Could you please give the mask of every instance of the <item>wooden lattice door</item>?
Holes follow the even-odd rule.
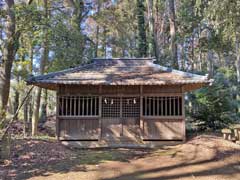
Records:
[[[140,139],[140,98],[138,97],[123,97],[122,100],[122,134],[124,139],[128,141],[135,141],[139,139]]]
[[[101,132],[102,139],[107,140],[113,141],[120,138],[122,131],[122,127],[121,120],[120,115],[121,117],[121,98],[119,97],[103,97],[102,100],[102,121],[101,119],[102,124],[101,126],[102,134]]]
[[[140,113],[140,98],[138,97],[103,97],[102,100],[102,138],[106,140],[110,140],[115,141],[122,139],[135,139],[136,135],[138,137],[140,133],[139,134],[140,128],[139,129]]]

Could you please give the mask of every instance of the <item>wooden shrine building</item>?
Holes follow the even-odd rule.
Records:
[[[81,142],[95,142],[95,144],[107,144],[136,143],[143,144],[147,142],[153,142],[165,140],[169,140],[173,141],[180,140],[185,140],[185,124],[184,101],[184,93],[190,91],[197,89],[209,84],[211,81],[207,77],[172,69],[155,64],[153,58],[115,58],[111,59],[93,59],[92,63],[61,71],[33,77],[27,80],[28,84],[35,85],[44,88],[57,91],[57,114],[56,131],[57,137],[61,140],[73,140]]]

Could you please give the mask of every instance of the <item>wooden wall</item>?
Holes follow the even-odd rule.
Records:
[[[71,140],[98,140],[100,136],[99,119],[95,118],[59,118],[59,131],[60,139]]]
[[[60,140],[93,140],[112,139],[113,141],[125,136],[129,139],[140,138],[147,141],[156,140],[185,140],[184,98],[182,98],[183,110],[182,108],[183,114],[178,117],[156,117],[152,118],[143,116],[142,110],[141,109],[139,118],[132,119],[128,118],[123,119],[122,117],[118,118],[103,118],[101,115],[101,108],[99,111],[99,116],[94,118],[74,117],[75,118],[67,117],[57,117],[57,134]],[[95,95],[99,96],[100,103],[103,96],[113,96],[128,97],[135,96],[140,97],[141,103],[142,105],[142,97],[147,95],[152,96],[165,96],[170,95],[183,96],[183,88],[180,86],[109,86],[94,86],[90,85],[78,86],[65,86],[67,85],[59,87],[58,92],[58,96],[67,95],[89,95],[87,96]]]
[[[183,122],[184,124],[183,119],[144,119],[143,122],[143,139],[146,140],[182,140],[183,138]]]

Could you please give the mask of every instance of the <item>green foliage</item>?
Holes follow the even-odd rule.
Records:
[[[17,52],[12,70],[13,78],[11,86],[12,90],[20,92],[20,100],[25,92],[26,86],[23,80],[30,74],[39,74],[39,63],[43,56],[44,42],[48,40],[49,50],[49,61],[46,65],[46,72],[55,71],[72,67],[88,62],[96,53],[104,58],[106,51],[110,49],[110,56],[117,57],[142,57],[147,56],[147,50],[163,65],[168,66],[172,60],[171,52],[169,48],[170,34],[169,14],[168,1],[162,0],[152,0],[151,8],[149,11],[149,1],[145,0],[136,0],[132,1],[126,0],[113,1],[109,0],[88,1],[78,0],[69,1],[57,0],[55,1],[48,1],[48,17],[46,17],[44,5],[44,1],[33,1],[30,5],[21,1],[15,1],[14,11],[16,22],[16,39],[15,43]],[[206,73],[210,72],[212,62],[212,69],[215,80],[212,86],[204,88],[188,96],[193,105],[187,107],[193,118],[194,122],[202,124],[203,127],[218,128],[236,120],[237,118],[237,108],[240,89],[236,78],[236,64],[237,50],[236,46],[237,38],[237,34],[240,34],[240,5],[239,0],[232,1],[226,0],[185,0],[175,1],[176,13],[176,43],[178,47],[178,61],[182,70],[197,71],[197,72]],[[7,13],[5,9],[1,7],[0,12],[0,46],[0,57],[7,41],[4,34],[5,33]],[[211,59],[207,56],[212,53]],[[12,102],[16,101],[11,97]]]
[[[60,21],[52,28],[51,35],[50,40],[51,38],[51,49],[54,53],[52,59],[53,57],[53,61],[51,62],[51,66],[49,67],[49,71],[54,71],[76,66],[82,63],[83,61],[83,54],[85,41],[84,37],[78,30],[71,28],[70,29],[67,25]]]
[[[239,11],[240,7],[240,3],[239,0],[234,1],[224,0],[219,1],[217,0],[212,0],[210,1],[209,1],[208,5],[205,10],[205,16],[207,20],[212,21],[212,23],[215,29],[221,29],[222,31],[222,38],[227,41],[230,39],[234,42],[236,38],[236,34],[240,32],[240,15]]]
[[[187,37],[187,36],[191,36],[194,29],[194,28],[198,27],[200,22],[202,18],[196,10],[196,4],[195,0],[183,0],[180,5],[179,9],[177,12],[177,22],[179,30],[181,32],[179,35]]]
[[[233,87],[233,83],[235,80],[234,75],[234,71],[230,69],[222,69],[214,76],[214,81],[211,86],[203,88],[197,91],[190,96],[190,101],[194,102],[192,104],[194,108],[189,108],[191,117],[192,117],[194,122],[198,124],[202,128],[209,128],[214,129],[221,128],[231,123],[235,122],[240,119],[236,112],[237,106],[237,102],[234,97],[236,94],[237,89]]]
[[[135,56],[137,53],[135,42],[136,41],[137,25],[136,6],[135,2],[124,1],[120,1],[115,4],[107,8],[101,8],[100,12],[96,13],[89,17],[88,26],[93,27],[98,26],[100,30],[99,33],[99,37],[98,41],[99,45],[98,54],[99,57],[104,57],[104,47],[106,44],[111,47],[112,51],[112,57]],[[89,31],[89,36],[92,40],[97,41],[94,29],[93,32]]]

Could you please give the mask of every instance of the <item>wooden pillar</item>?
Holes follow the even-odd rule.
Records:
[[[140,123],[141,137],[143,140],[144,136],[143,138],[144,134],[144,128],[143,113],[143,87],[141,84],[140,89]]]
[[[182,123],[183,132],[182,137],[184,143],[186,140],[186,127],[185,122],[186,124],[185,119],[185,99],[184,88],[182,85],[181,89],[182,97],[182,118],[183,116]]]
[[[121,101],[123,101],[123,97],[122,92],[119,96],[120,100],[120,115],[121,129],[120,136],[123,136],[124,127],[123,116],[123,110],[122,106],[123,102]]]
[[[99,89],[99,114],[98,112],[99,116],[98,114],[99,122],[99,132],[100,130],[99,135],[99,140],[101,140],[102,136],[102,87],[100,84]]]
[[[56,134],[57,140],[59,140],[60,134],[60,128],[59,130],[60,125],[59,122],[60,124],[59,119],[59,103],[60,103],[59,99],[60,95],[59,97],[60,91],[59,93],[60,88],[58,87],[56,94]]]

